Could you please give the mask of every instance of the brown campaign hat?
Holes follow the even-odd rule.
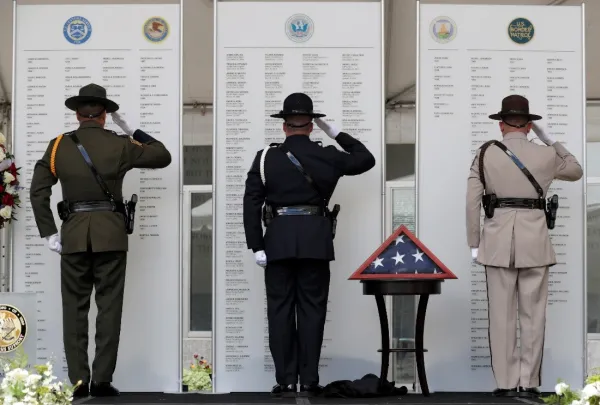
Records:
[[[103,105],[105,108],[107,113],[112,113],[118,111],[119,107],[115,102],[106,98],[107,93],[105,88],[101,86],[92,83],[83,87],[79,91],[79,95],[68,98],[65,102],[65,106],[75,112],[81,104],[91,102]]]
[[[489,115],[489,118],[495,120],[501,120],[507,116],[524,116],[528,117],[530,121],[540,120],[542,117],[534,114],[530,114],[529,109],[529,101],[525,97],[518,95],[510,95],[502,100],[502,107],[501,111],[496,114]]]

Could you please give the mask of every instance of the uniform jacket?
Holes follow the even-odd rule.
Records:
[[[105,130],[96,122],[86,121],[75,131],[80,142],[89,154],[91,160],[116,200],[123,200],[122,186],[124,177],[129,170],[136,168],[162,169],[171,163],[171,155],[164,145],[141,130],[137,130],[132,137],[117,135],[114,131]],[[30,200],[40,236],[46,237],[58,232],[50,205],[51,189],[60,179],[63,199],[70,202],[108,200],[72,139],[64,136],[58,146],[55,158],[56,178],[52,173],[50,167],[51,152],[56,138],[51,141],[42,159],[36,163],[30,189]],[[111,212],[88,212],[71,214],[61,227],[62,254],[67,254],[87,251],[90,245],[93,252],[128,251],[128,241],[123,214]]]
[[[262,151],[258,152],[247,176],[243,206],[243,215],[247,246],[255,252],[265,250],[268,261],[295,258],[330,260],[335,259],[330,219],[320,216],[287,216],[275,217],[263,236],[262,219],[262,207],[266,200],[273,208],[297,205],[323,205],[319,195],[289,159],[285,153],[277,148],[271,148],[267,154],[264,167],[266,182],[266,188],[263,184],[260,175],[260,159]],[[287,137],[284,144],[299,161],[327,199],[330,198],[341,176],[359,175],[373,168],[375,164],[375,158],[361,142],[348,134],[341,132],[335,139],[345,151],[341,151],[334,146],[322,147],[319,143],[311,141],[309,137],[304,135],[295,135]],[[343,204],[341,204],[341,213],[337,220],[343,220]],[[331,201],[330,208],[336,202]]]
[[[479,150],[473,162],[468,179],[466,209],[466,222],[468,243],[471,248],[479,248],[477,260],[484,265],[508,268],[513,266],[510,255],[514,253],[514,267],[520,268],[548,266],[556,264],[556,256],[550,240],[544,212],[539,209],[509,208],[496,208],[493,218],[484,217],[484,226],[480,236],[481,199],[484,189],[479,177]],[[583,171],[577,160],[564,146],[557,142],[550,146],[541,146],[528,141],[525,134],[517,132],[506,134],[502,142],[528,169],[544,191],[544,198],[553,180],[576,181],[582,177]],[[486,150],[484,158],[484,171],[487,193],[495,193],[498,198],[538,198],[537,192],[526,176],[502,150],[492,145]]]

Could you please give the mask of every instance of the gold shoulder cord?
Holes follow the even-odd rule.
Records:
[[[63,134],[62,134],[57,137],[57,138],[53,146],[52,153],[51,151],[50,167],[51,171],[55,178],[56,176],[57,178],[56,173],[55,162],[56,154],[59,144],[63,136]]]

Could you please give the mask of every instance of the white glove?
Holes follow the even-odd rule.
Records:
[[[542,142],[549,146],[553,145],[556,142],[548,136],[542,128],[535,123],[533,123],[532,126],[533,131]]]
[[[472,258],[473,263],[477,263],[478,249],[479,248],[471,248],[471,252]]]
[[[118,112],[115,112],[110,114],[115,124],[119,126],[123,131],[123,132],[129,136],[132,136],[134,132],[130,127],[128,123],[122,118]]]
[[[57,233],[52,235],[48,237],[46,237],[46,239],[48,243],[48,247],[50,250],[60,254],[62,250],[61,240],[60,239],[60,234]]]
[[[255,252],[255,258],[257,265],[258,265],[264,268],[265,267],[266,267],[267,260],[265,251],[262,250],[260,251]]]
[[[336,137],[340,132],[337,128],[331,124],[329,124],[325,122],[319,118],[315,118],[314,121],[320,129],[324,131],[330,138],[335,139]]]

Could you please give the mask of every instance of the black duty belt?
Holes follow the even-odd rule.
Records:
[[[116,202],[112,203],[109,201],[82,201],[80,202],[72,203],[68,204],[68,209],[70,213],[95,212],[107,211],[112,212],[117,212],[125,214],[125,204],[122,202]]]
[[[512,198],[498,198],[495,205],[496,208],[515,208],[538,209],[545,209],[544,200],[538,199]]]
[[[322,207],[318,206],[302,205],[297,206],[277,207],[274,211],[274,216],[324,216],[324,211]]]

